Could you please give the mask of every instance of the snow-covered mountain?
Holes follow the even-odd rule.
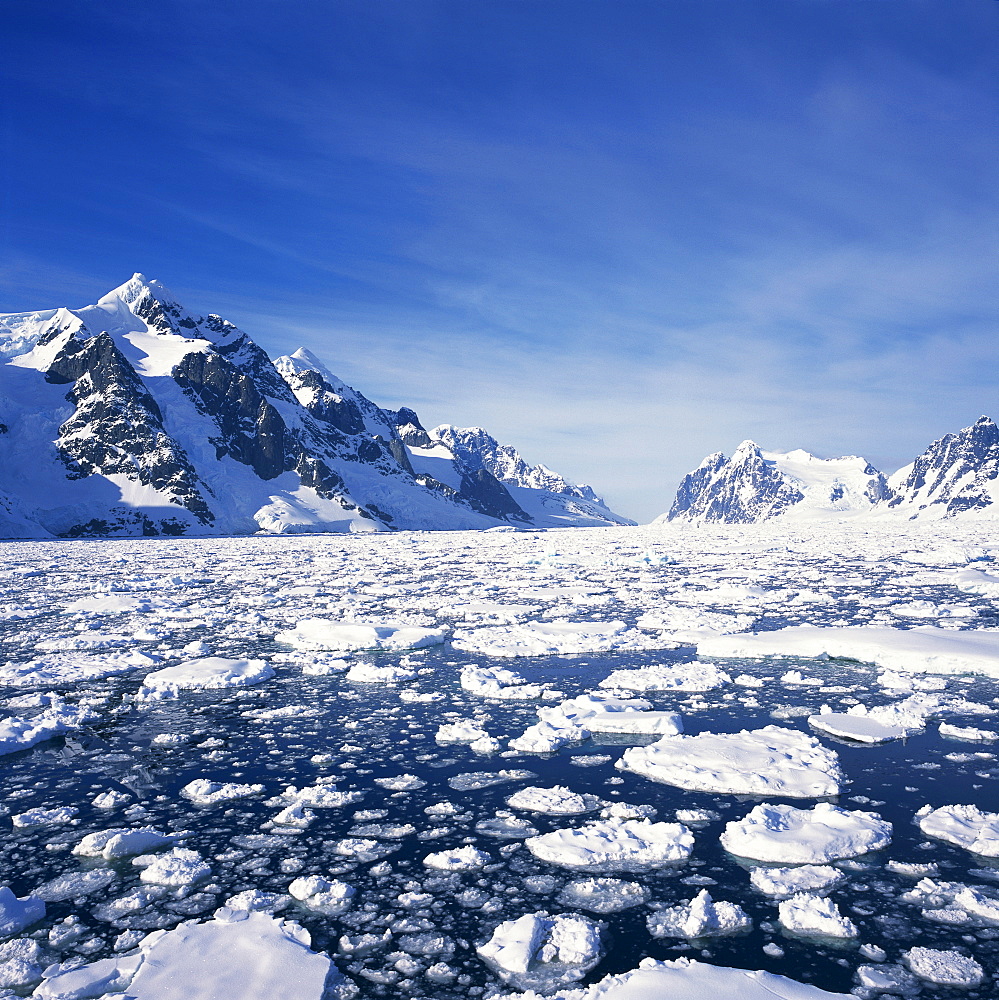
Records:
[[[514,447],[500,444],[481,427],[460,428],[444,423],[429,431],[429,439],[447,448],[458,461],[471,470],[484,470],[503,484],[519,506],[534,518],[551,518],[568,523],[581,522],[631,524],[632,522],[613,513],[588,485],[575,485],[542,464],[531,466]]]
[[[709,456],[681,482],[671,509],[661,520],[679,520],[697,522],[751,523],[782,517],[806,518],[832,515],[845,516],[869,511],[889,495],[885,476],[862,458],[853,456],[831,459],[820,459],[802,450],[780,453],[761,450],[753,441],[742,442],[729,460],[721,452]]]
[[[784,454],[762,451],[751,441],[743,442],[730,460],[719,452],[709,456],[680,483],[672,509],[658,519],[700,522],[749,523],[780,517],[841,517],[861,514],[912,519],[928,519],[959,516],[994,518],[999,516],[999,427],[984,415],[975,424],[934,441],[922,455],[887,479],[863,458],[819,459],[801,450]]]
[[[893,494],[887,506],[909,517],[934,518],[976,512],[994,516],[999,512],[999,470],[999,428],[988,416],[982,416],[976,423],[956,433],[950,433],[934,442],[914,462],[895,473],[889,481]]]
[[[408,425],[426,434],[413,411],[387,412],[344,383],[306,350],[273,361],[244,333],[219,316],[192,316],[163,285],[138,274],[91,306],[0,316],[0,500],[0,537],[26,537],[320,531],[484,528],[505,524],[529,527],[628,523],[596,503],[593,510],[545,509],[548,488],[514,486],[518,498],[491,472],[487,462],[455,454],[441,441],[447,455],[426,456],[426,448],[405,438]]]

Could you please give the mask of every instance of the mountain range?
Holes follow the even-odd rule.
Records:
[[[999,427],[986,415],[970,426],[933,442],[916,460],[888,477],[860,457],[821,459],[801,450],[784,453],[763,451],[752,441],[744,441],[729,459],[721,453],[712,454],[682,480],[671,508],[659,521],[752,523],[779,518],[797,520],[864,515],[926,519],[960,516],[999,517]]]
[[[0,537],[68,537],[231,534],[262,532],[423,530],[593,526],[635,523],[610,511],[588,486],[575,486],[542,465],[530,466],[512,447],[501,445],[482,429],[446,425],[427,431],[413,409],[386,410],[343,382],[306,349],[273,360],[240,329],[217,315],[198,316],[188,312],[162,284],[138,274],[91,305],[0,316]]]

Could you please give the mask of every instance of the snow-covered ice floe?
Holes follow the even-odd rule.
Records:
[[[202,778],[191,781],[181,789],[180,794],[198,805],[210,806],[215,804],[258,795],[264,791],[264,786],[260,784],[243,784],[228,782],[216,782]]]
[[[555,786],[551,788],[529,786],[519,790],[508,797],[506,803],[512,808],[541,813],[555,816],[580,814],[594,810],[604,803],[597,797],[590,794],[576,793],[564,786]]]
[[[627,749],[615,766],[679,788],[719,793],[765,796],[776,795],[798,798],[824,797],[838,794],[842,775],[836,754],[814,738],[798,731],[769,725],[760,730],[728,734],[705,733],[692,736],[666,736],[651,745]]]
[[[856,938],[859,934],[858,928],[852,921],[842,915],[834,901],[829,898],[802,891],[780,902],[778,907],[780,924],[789,932],[796,935],[841,938]]]
[[[242,687],[259,683],[274,676],[273,668],[265,661],[258,659],[231,659],[219,657],[208,657],[191,660],[147,674],[138,693],[140,699],[153,700],[177,697],[183,690],[210,690]]]
[[[329,651],[339,653],[372,650],[401,650],[422,648],[443,643],[448,633],[446,629],[386,623],[379,625],[345,622],[336,622],[319,618],[309,618],[300,621],[293,629],[283,630],[275,635],[275,641],[288,644],[300,650],[313,651]]]
[[[590,868],[600,870],[628,870],[685,860],[693,849],[694,837],[688,828],[678,823],[654,823],[646,819],[612,819],[592,821],[578,828],[561,829],[526,840],[525,845],[534,856],[550,863],[571,868]]]
[[[885,847],[891,840],[892,824],[884,820],[877,813],[845,810],[830,803],[819,803],[809,810],[783,804],[761,803],[753,808],[743,819],[729,822],[721,836],[722,847],[734,855],[766,862],[784,863],[819,864],[857,856]]]
[[[510,748],[523,752],[550,753],[567,744],[587,739],[595,732],[611,733],[676,734],[682,731],[682,719],[678,713],[649,711],[651,704],[639,699],[621,698],[597,691],[563,701],[557,706],[546,707],[537,710],[539,722],[527,728],[524,733],[509,742]]]
[[[698,655],[753,658],[772,656],[818,658],[839,658],[872,663],[891,670],[950,674],[973,673],[999,678],[999,629],[953,630],[926,625],[908,629],[899,629],[869,626],[828,627],[818,626],[795,626],[762,633],[712,636],[701,640],[697,645]]]
[[[469,845],[464,847],[432,853],[424,858],[423,863],[429,867],[449,872],[478,870],[488,864],[492,859],[488,853],[477,849]]]
[[[565,885],[559,897],[559,902],[568,907],[583,909],[602,914],[616,912],[645,903],[648,898],[648,892],[639,883],[608,877],[598,877],[571,881]]]
[[[610,975],[587,987],[559,991],[553,1000],[653,1000],[657,998],[672,1000],[704,1000],[708,997],[730,1000],[855,1000],[850,994],[833,993],[773,973],[715,966],[682,957],[674,960],[660,961],[649,958],[643,959],[638,968],[620,975]],[[497,1000],[541,1000],[541,995],[533,992],[494,998]]]
[[[944,950],[921,947],[913,947],[905,953],[904,958],[908,967],[916,976],[929,982],[950,986],[973,986],[978,984],[984,979],[984,971],[981,965],[972,958],[952,950]]]
[[[13,716],[0,720],[0,755],[12,753],[32,747],[39,743],[78,728],[86,723],[91,717],[90,713],[84,708],[56,703],[38,715],[28,718]]]
[[[682,719],[679,713],[664,711],[652,711],[651,703],[640,698],[620,697],[604,692],[589,692],[563,701],[558,705],[539,712],[539,716],[554,726],[568,727],[579,726],[591,732],[606,733],[634,733],[664,735],[674,735],[683,731]]]
[[[150,827],[134,828],[113,828],[85,835],[80,842],[73,850],[73,854],[84,857],[99,857],[110,860],[144,854],[149,851],[170,847],[183,837],[183,833],[164,834]]]
[[[85,682],[91,682],[129,673],[137,669],[154,667],[160,658],[143,652],[135,650],[121,653],[108,653],[98,656],[71,652],[53,653],[21,663],[8,662],[0,666],[0,683],[16,687],[62,688]]]
[[[30,895],[23,897],[17,897],[9,887],[3,885],[0,889],[0,935],[4,936],[17,934],[28,927],[45,917],[46,907],[45,901],[36,896]]]
[[[703,889],[691,901],[652,912],[647,919],[648,932],[655,938],[665,938],[669,937],[694,939],[708,937],[724,936],[745,932],[751,929],[752,921],[742,908],[731,902],[713,900],[707,889]]]
[[[845,873],[837,868],[827,865],[804,864],[796,867],[756,867],[750,873],[750,880],[753,886],[764,894],[775,897],[788,897],[800,892],[814,893],[834,886],[845,879]]]
[[[306,876],[294,879],[288,887],[289,894],[309,909],[330,916],[336,916],[345,912],[351,905],[355,892],[354,887],[339,880],[325,878],[321,876]]]
[[[989,857],[999,857],[999,813],[984,812],[974,805],[958,804],[933,809],[928,804],[917,812],[919,827],[924,834],[956,845],[973,853]]]
[[[731,682],[731,676],[712,663],[692,662],[616,670],[600,682],[600,686],[606,688],[640,691],[677,691],[704,692],[717,689]]]
[[[561,693],[544,685],[528,683],[520,674],[506,668],[470,665],[462,668],[460,676],[461,687],[468,692],[482,697],[500,700],[534,700],[539,699],[552,700],[561,697]]]
[[[904,901],[920,906],[923,919],[950,926],[973,927],[999,927],[999,900],[977,888],[958,882],[950,882],[927,877],[919,880],[913,888],[902,895]]]
[[[938,731],[942,737],[969,742],[994,742],[999,740],[999,732],[972,727],[966,727],[958,726],[947,723],[940,723]]]
[[[629,627],[622,621],[602,622],[575,622],[560,620],[556,621],[532,621],[521,624],[488,627],[455,633],[451,643],[454,648],[480,654],[503,657],[523,657],[565,655],[582,653],[673,648],[676,644],[670,641]]]
[[[836,713],[827,710],[821,713],[807,717],[809,724],[814,728],[840,738],[865,743],[881,743],[903,738],[910,732],[902,726],[884,722],[865,713]]]
[[[561,914],[553,916],[544,910],[502,922],[494,930],[488,941],[477,948],[479,956],[496,971],[502,981],[523,990],[538,989],[546,993],[563,984],[578,981],[598,963],[603,955],[603,924],[578,914]]]
[[[258,912],[236,912],[227,919],[218,918],[202,923],[185,923],[169,931],[154,931],[142,941],[137,952],[63,970],[57,966],[46,970],[46,979],[31,995],[42,1000],[80,1000],[108,995],[126,995],[134,1000],[216,1000],[233,997],[242,1000],[346,1000],[357,990],[342,979],[328,956],[310,950],[311,938],[302,926]]]

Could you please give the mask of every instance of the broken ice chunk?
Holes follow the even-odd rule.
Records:
[[[798,893],[779,903],[779,921],[789,932],[804,936],[815,936],[839,938],[856,938],[859,932],[856,926],[849,918],[843,917],[832,899],[810,893]]]
[[[603,954],[602,940],[604,925],[587,917],[575,914],[561,914],[553,917],[544,910],[498,924],[488,941],[476,949],[480,956],[495,969],[502,980],[522,990],[541,990],[546,993],[559,985],[579,980],[600,961]]]
[[[491,858],[488,853],[476,849],[469,844],[464,847],[433,853],[425,857],[423,863],[429,867],[447,871],[467,871],[479,869],[490,862]]]
[[[45,917],[46,905],[41,898],[31,895],[23,897],[17,897],[9,887],[3,885],[0,889],[0,935],[15,935]]]
[[[646,919],[650,934],[657,938],[671,937],[688,938],[697,938],[729,935],[748,931],[752,926],[752,919],[735,903],[713,900],[707,889],[702,889],[694,899],[687,903],[655,911]]]

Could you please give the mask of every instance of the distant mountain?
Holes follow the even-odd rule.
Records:
[[[982,416],[976,423],[956,433],[948,434],[933,443],[914,462],[895,473],[888,482],[894,495],[888,502],[888,507],[911,517],[941,517],[988,511],[992,517],[999,513],[999,507],[994,506],[999,500],[999,428],[988,416]]]
[[[532,518],[550,518],[567,523],[589,522],[595,524],[607,523],[628,524],[634,523],[613,513],[588,485],[574,485],[542,464],[530,466],[513,447],[500,444],[481,427],[460,428],[445,423],[428,432],[430,439],[446,447],[454,457],[468,469],[486,472],[504,485],[520,507],[528,512]]]
[[[671,509],[661,520],[678,520],[694,522],[754,523],[779,517],[812,518],[832,515],[845,516],[869,511],[889,495],[885,476],[862,458],[852,456],[832,459],[821,459],[801,450],[784,453],[762,451],[753,441],[744,441],[729,460],[721,452],[709,456],[681,482]]]
[[[244,333],[218,315],[196,316],[185,310],[162,284],[138,274],[92,306],[0,316],[0,476],[0,537],[78,537],[112,535],[484,528],[501,525],[532,527],[628,523],[593,500],[548,508],[549,487],[502,483],[471,446],[457,454],[439,438],[432,447],[444,450],[431,457],[411,433],[426,433],[411,410],[385,411],[337,378],[307,350],[273,361]],[[517,455],[486,436],[498,454]]]

